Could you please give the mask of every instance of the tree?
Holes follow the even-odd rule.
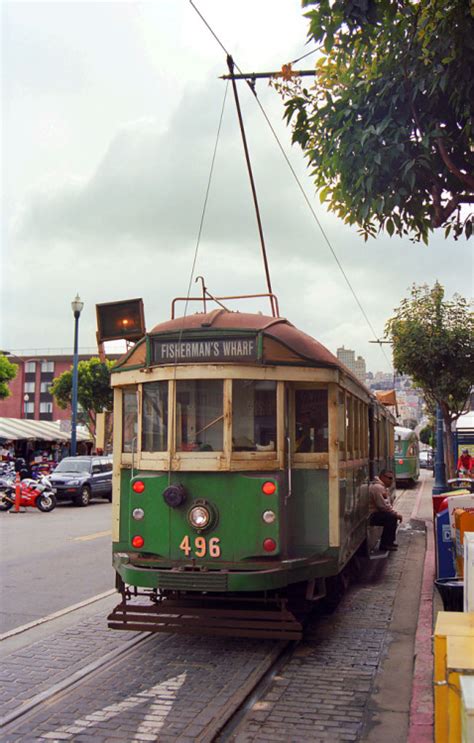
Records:
[[[9,384],[16,376],[18,369],[18,365],[11,363],[4,354],[0,354],[0,399],[4,399],[10,396],[11,392],[9,388]]]
[[[85,414],[85,423],[91,435],[95,435],[97,413],[112,410],[113,394],[110,385],[110,371],[114,363],[110,361],[101,362],[97,357],[86,360],[80,361],[78,365],[78,402]],[[72,370],[64,372],[53,380],[51,387],[51,392],[61,409],[65,409],[72,404]]]
[[[465,411],[474,377],[474,318],[465,299],[456,294],[451,301],[445,301],[443,288],[437,281],[432,289],[426,285],[419,286],[413,285],[410,298],[402,300],[394,315],[386,324],[386,334],[392,342],[394,365],[399,372],[409,374],[422,390],[429,407],[440,406],[447,431],[451,431],[452,423]],[[447,436],[448,468],[452,473],[454,465],[451,436]]]
[[[283,82],[273,83],[285,100],[285,118],[293,125],[293,141],[300,144],[308,160],[321,200],[347,224],[357,224],[365,239],[381,230],[428,242],[429,232],[443,226],[447,234],[471,236],[474,224],[474,214],[462,205],[474,203],[474,74],[474,4],[468,0],[303,0],[303,6],[317,6],[306,13],[310,23],[308,36],[322,47],[316,66],[314,87],[304,88],[301,78],[284,75]]]
[[[433,425],[429,424],[424,427],[420,432],[419,437],[421,442],[432,447],[434,446],[435,437],[435,433]]]

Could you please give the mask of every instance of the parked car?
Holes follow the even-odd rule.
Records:
[[[420,468],[425,468],[429,469],[433,467],[434,461],[433,453],[430,451],[420,451],[419,456]]]
[[[72,500],[76,506],[87,506],[92,498],[97,496],[112,500],[112,459],[108,457],[88,456],[79,456],[77,457],[66,457],[59,463],[54,472],[50,477],[51,486],[58,500]]]

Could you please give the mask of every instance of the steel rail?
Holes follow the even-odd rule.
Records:
[[[0,729],[25,716],[37,707],[42,704],[49,701],[53,697],[70,688],[82,682],[96,672],[102,670],[128,654],[138,645],[154,639],[153,634],[147,633],[141,633],[139,637],[135,637],[124,645],[108,653],[95,661],[80,669],[67,678],[53,685],[49,688],[37,694],[11,712],[0,718]]]

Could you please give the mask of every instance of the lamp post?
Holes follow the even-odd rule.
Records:
[[[77,421],[78,389],[78,332],[79,318],[84,305],[77,293],[75,300],[71,301],[71,306],[74,317],[74,345],[73,368],[72,391],[72,406],[71,429],[71,456],[76,456],[77,450]]]
[[[436,410],[436,439],[435,462],[435,482],[432,491],[432,495],[439,495],[447,491],[446,472],[444,457],[444,439],[443,437],[444,425],[441,407],[437,403]]]

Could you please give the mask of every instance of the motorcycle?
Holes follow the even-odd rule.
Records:
[[[28,478],[20,481],[20,506],[27,507],[36,507],[43,512],[50,512],[56,507],[57,501],[47,478],[42,478],[42,481],[38,481]],[[5,511],[9,510],[15,505],[16,499],[16,484],[14,481],[0,480],[0,511]]]

